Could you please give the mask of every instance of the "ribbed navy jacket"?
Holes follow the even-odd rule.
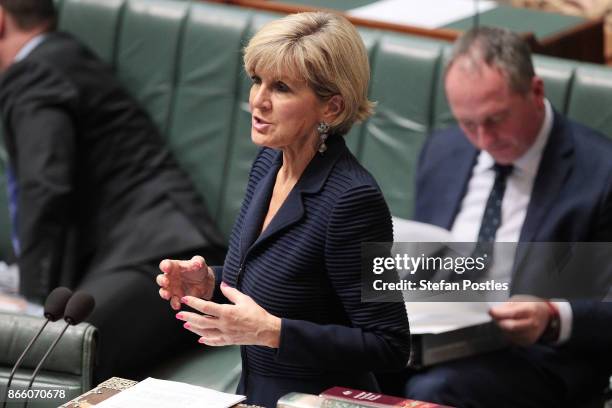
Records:
[[[409,327],[403,303],[361,303],[361,242],[392,241],[392,225],[389,211],[381,192],[374,179],[357,161],[346,146],[342,136],[328,139],[328,150],[323,154],[317,153],[267,228],[260,234],[263,221],[267,212],[277,173],[282,164],[282,152],[267,148],[261,149],[252,167],[244,201],[231,235],[228,253],[223,267],[216,270],[218,278],[250,296],[269,313],[282,318],[280,345],[278,349],[259,346],[243,346],[241,350],[243,370],[238,392],[246,395],[249,403],[275,408],[277,399],[290,391],[317,393],[331,386],[340,385],[376,391],[377,386],[371,371],[404,368],[409,357],[410,345]]]

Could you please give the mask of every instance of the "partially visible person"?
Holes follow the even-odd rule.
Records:
[[[175,318],[152,292],[158,263],[163,257],[202,253],[214,259],[222,257],[222,242],[204,206],[186,176],[166,149],[158,132],[150,119],[113,76],[111,70],[72,36],[55,31],[56,15],[52,0],[0,0],[0,108],[9,160],[8,179],[14,243],[20,272],[20,292],[30,301],[41,302],[52,289],[59,285],[77,287],[94,295],[97,306],[89,321],[100,329],[100,352],[95,375],[98,382],[114,375],[133,378],[162,352],[188,338],[174,335]],[[136,317],[154,315],[155,319]]]
[[[457,42],[446,70],[444,83],[448,101],[459,126],[430,135],[423,149],[418,166],[415,220],[437,225],[452,231],[455,239],[466,242],[612,242],[612,142],[603,135],[569,120],[553,110],[545,96],[543,80],[535,74],[528,46],[519,36],[503,29],[482,27],[465,33]],[[558,407],[601,394],[612,372],[612,303],[589,301],[552,302],[545,299],[516,299],[490,309],[490,314],[514,345],[507,349],[441,364],[417,373],[408,373],[403,392],[409,397],[464,407]],[[528,288],[538,273],[548,273],[528,268],[512,285],[513,289]],[[604,274],[610,265],[598,265]]]
[[[237,344],[242,346],[242,374],[237,393],[246,395],[248,403],[274,408],[279,397],[293,391],[315,394],[336,385],[374,391],[378,389],[372,370],[399,370],[407,364],[410,348],[409,328],[403,303],[361,302],[361,243],[393,240],[390,213],[380,190],[372,176],[360,165],[345,145],[344,136],[355,122],[367,118],[373,106],[368,100],[369,65],[364,45],[355,28],[343,17],[323,12],[294,14],[267,24],[249,42],[244,54],[245,70],[252,79],[249,104],[252,115],[251,140],[261,148],[252,166],[244,200],[233,230],[224,266],[210,268],[202,257],[186,261],[163,260],[157,280],[162,298],[167,299],[177,311],[183,302],[203,314],[181,311],[176,316],[185,322],[185,328],[197,334],[201,343],[214,346]]]

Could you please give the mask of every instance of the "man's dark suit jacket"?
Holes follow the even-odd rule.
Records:
[[[293,391],[317,394],[330,387],[337,385],[376,391],[378,386],[371,371],[399,369],[405,366],[410,353],[410,333],[403,302],[361,302],[361,243],[392,241],[392,228],[389,210],[375,181],[350,153],[341,135],[328,138],[328,150],[322,155],[316,154],[279,210],[265,230],[261,231],[263,221],[267,213],[277,173],[282,163],[282,152],[267,148],[262,149],[252,167],[244,201],[231,235],[228,253],[223,268],[216,268],[217,281],[223,281],[250,296],[271,314],[282,318],[279,349],[257,346],[242,346],[243,369],[238,393],[247,395],[249,403],[274,408],[279,397]]]
[[[612,242],[612,141],[592,130],[566,119],[555,112],[553,126],[539,166],[525,220],[520,235],[520,242]],[[421,154],[417,174],[415,220],[433,224],[450,229],[460,209],[478,152],[458,127],[432,134]],[[593,359],[593,372],[606,373],[598,377],[603,382],[612,369],[612,302],[572,301],[573,323],[571,338],[565,346],[555,348],[554,352],[565,357],[541,360],[552,364],[563,361],[571,361],[573,355],[588,356]]]
[[[84,275],[159,259],[167,255],[211,245],[221,245],[221,240],[201,200],[196,194],[189,180],[166,149],[158,132],[147,115],[124,90],[107,67],[68,34],[49,33],[46,39],[23,60],[10,66],[0,80],[0,105],[6,145],[18,186],[18,234],[21,250],[18,260],[21,273],[21,292],[31,299],[41,299],[53,288],[60,284],[75,286]]]

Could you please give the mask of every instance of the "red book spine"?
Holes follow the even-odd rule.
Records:
[[[427,402],[408,399],[354,389],[342,387],[333,387],[321,393],[321,397],[331,398],[344,401],[356,403],[376,408],[453,408],[446,406]]]

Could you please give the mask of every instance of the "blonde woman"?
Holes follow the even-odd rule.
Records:
[[[176,317],[184,321],[184,327],[200,336],[200,343],[215,346],[234,344],[242,345],[243,370],[238,392],[246,395],[249,403],[273,408],[281,395],[294,391],[316,394],[329,387],[339,385],[369,390],[378,389],[371,371],[397,369],[405,367],[409,354],[409,329],[403,303],[361,303],[360,250],[362,241],[392,241],[392,229],[389,211],[376,182],[348,150],[343,137],[355,122],[365,119],[373,109],[367,98],[369,67],[365,48],[355,28],[344,17],[318,12],[291,15],[265,25],[250,41],[244,53],[245,69],[253,81],[249,101],[252,117],[251,139],[262,148],[253,164],[244,201],[231,235],[228,253],[223,267],[210,268],[200,256],[187,261],[165,260],[159,265],[163,273],[157,277],[161,295],[178,311],[181,301],[203,314],[180,311]]]

